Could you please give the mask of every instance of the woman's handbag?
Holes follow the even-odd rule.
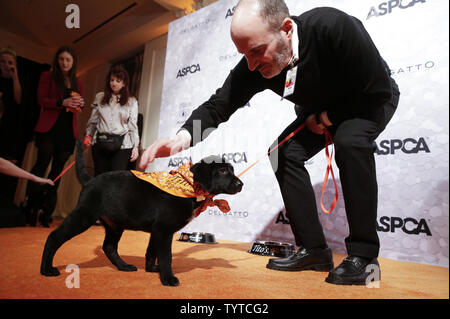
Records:
[[[103,152],[115,152],[119,150],[120,150],[123,140],[125,135],[121,135],[102,133],[98,133],[96,138],[96,142],[95,144],[97,149]]]

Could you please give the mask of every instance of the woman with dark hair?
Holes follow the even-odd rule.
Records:
[[[69,157],[73,152],[76,138],[78,137],[77,122],[76,114],[81,112],[84,105],[83,94],[83,86],[81,81],[76,78],[77,59],[73,50],[70,47],[64,46],[58,49],[54,57],[53,62],[52,69],[41,74],[37,95],[38,104],[41,108],[41,112],[35,129],[36,135],[35,144],[38,150],[38,158],[31,172],[36,175],[42,177],[45,173],[51,160],[52,164],[48,178],[52,180],[56,178],[60,173]],[[42,195],[42,188],[33,183],[29,183],[27,188],[28,202],[30,202],[30,197],[38,197]],[[41,214],[39,219],[43,226],[48,226],[54,207],[48,209],[48,206],[44,214]],[[50,191],[54,193],[55,199],[59,180],[58,180]],[[38,212],[30,212],[35,214]]]
[[[110,171],[127,169],[128,163],[136,160],[139,155],[138,149],[139,143],[139,139],[137,123],[138,109],[138,103],[136,99],[130,95],[128,88],[129,84],[129,77],[127,72],[121,65],[116,65],[111,68],[107,77],[104,91],[97,94],[92,105],[92,112],[86,128],[86,134],[84,138],[84,143],[85,147],[93,146],[92,151],[95,170],[95,175]]]

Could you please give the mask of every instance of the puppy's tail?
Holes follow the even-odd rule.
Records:
[[[77,177],[82,186],[84,187],[93,177],[87,173],[85,165],[84,153],[84,149],[82,140],[78,138],[76,146],[76,171]]]

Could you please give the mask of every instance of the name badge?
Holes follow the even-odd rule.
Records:
[[[284,89],[283,98],[292,95],[295,89],[295,85],[297,72],[297,66],[293,68],[287,71],[287,72]]]

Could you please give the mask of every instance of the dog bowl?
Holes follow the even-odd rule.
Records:
[[[251,248],[248,252],[254,254],[266,256],[281,257],[288,257],[294,253],[294,245],[287,243],[271,241],[254,241]]]
[[[214,234],[210,233],[196,232],[190,233],[182,232],[178,240],[178,241],[187,242],[199,243],[212,244],[218,244],[216,243]]]

